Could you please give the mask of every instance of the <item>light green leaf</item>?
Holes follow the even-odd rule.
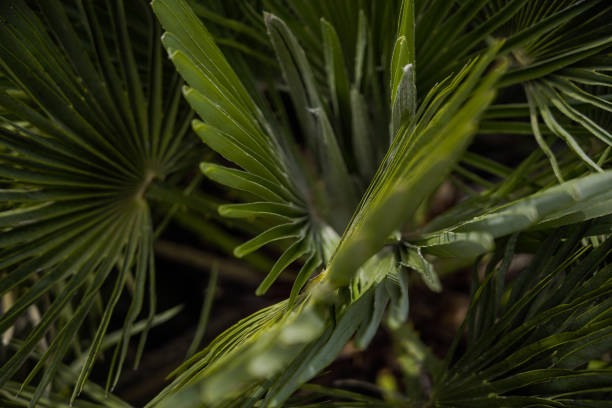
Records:
[[[297,220],[294,222],[279,225],[269,229],[234,249],[235,256],[242,257],[273,241],[289,238],[304,237],[304,227],[303,222],[298,222],[301,220]]]
[[[442,108],[429,124],[422,124],[423,130],[419,131],[419,126],[412,132],[407,131],[396,139],[356,212],[339,245],[330,263],[327,276],[334,287],[346,285],[362,263],[379,250],[388,235],[411,216],[421,202],[436,186],[462,154],[475,130],[477,119],[492,99],[494,94],[491,88],[504,69],[503,65],[495,69],[486,77],[478,88],[474,88],[484,70],[495,56],[499,43],[480,61],[447,104]],[[471,98],[466,101],[469,89],[474,91]],[[452,116],[447,123],[444,118]],[[461,102],[468,102],[461,108]]]
[[[402,250],[402,259],[401,263],[403,266],[411,268],[419,273],[429,289],[435,292],[439,292],[442,290],[442,286],[433,266],[423,255],[420,247],[407,246],[403,252]]]
[[[262,215],[275,216],[282,217],[286,219],[293,219],[305,216],[306,214],[304,210],[291,204],[268,202],[252,202],[254,203],[234,204],[225,204],[218,207],[219,214],[225,217],[232,218],[247,218]]]
[[[333,109],[335,114],[340,117],[342,123],[348,122],[350,117],[350,97],[348,73],[347,72],[339,38],[333,26],[325,20],[321,18],[321,28],[323,40],[323,45],[328,84],[330,90]]]
[[[210,179],[222,184],[238,190],[246,191],[264,200],[275,202],[280,202],[284,201],[282,197],[284,193],[280,189],[278,185],[275,185],[263,178],[250,173],[222,166],[212,163],[200,163],[200,170]]]
[[[414,67],[410,64],[403,67],[403,72],[398,87],[392,107],[391,118],[390,134],[391,141],[402,127],[412,125],[415,119],[417,100]]]
[[[302,239],[295,242],[280,256],[268,274],[261,283],[256,290],[256,295],[264,295],[269,288],[283,271],[292,263],[311,250],[310,249],[306,240]]]

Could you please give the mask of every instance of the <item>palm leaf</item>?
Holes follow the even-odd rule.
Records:
[[[609,392],[610,370],[586,369],[585,364],[610,350],[609,299],[609,271],[605,259],[610,250],[609,240],[596,249],[584,248],[580,239],[584,231],[578,228],[552,235],[535,257],[531,265],[514,282],[502,295],[496,282],[502,282],[508,263],[504,262],[499,268],[492,267],[475,293],[464,325],[470,332],[468,347],[460,357],[451,352],[447,358],[448,369],[434,389],[432,398],[441,406],[471,406],[485,404],[491,406],[517,406],[522,403],[536,403],[545,406],[605,406]],[[506,251],[505,259],[512,258],[513,251]],[[559,240],[560,236],[566,236],[568,240]],[[516,243],[509,242],[509,248]]]
[[[420,340],[418,334],[406,324],[392,331],[398,347],[397,359],[407,388],[403,391],[368,385],[368,390],[378,389],[380,397],[339,389],[327,389],[314,385],[302,386],[302,404],[296,396],[294,406],[311,406],[313,402],[335,406],[351,406],[352,402],[381,407],[430,405],[444,407],[462,407],[483,406],[500,407],[533,405],[551,407],[608,407],[612,370],[598,361],[610,351],[611,274],[608,259],[612,247],[608,239],[596,248],[584,244],[586,225],[555,230],[537,247],[531,246],[535,253],[530,265],[513,278],[508,279],[508,268],[522,237],[516,234],[489,260],[483,280],[474,275],[472,300],[466,317],[444,361],[439,361]],[[424,377],[433,382],[433,386],[424,385]]]
[[[543,229],[577,223],[608,215],[609,211],[607,205],[609,193],[608,185],[612,173],[608,172],[595,174],[576,179],[538,192],[532,195],[490,210],[486,213],[470,219],[456,220],[454,226],[427,233],[409,242],[421,248],[426,252],[439,255],[475,258],[491,250],[491,245],[485,242],[529,229]],[[431,230],[442,224],[447,214],[429,224],[425,230]],[[473,245],[475,251],[466,251],[466,245]]]
[[[156,1],[153,5],[154,10],[167,30],[163,42],[179,72],[183,75],[190,87],[184,91],[185,96],[194,109],[207,123],[194,122],[194,131],[213,149],[245,170],[241,171],[210,163],[202,165],[203,173],[213,180],[233,188],[246,191],[259,198],[259,203],[250,205],[251,211],[236,211],[237,207],[231,205],[220,208],[221,213],[235,217],[251,217],[256,211],[257,206],[268,209],[265,213],[296,220],[288,224],[276,226],[235,250],[236,255],[243,256],[270,242],[296,236],[302,244],[296,244],[291,248],[304,248],[295,254],[286,253],[281,263],[277,263],[261,288],[261,292],[265,291],[289,263],[302,255],[311,253],[317,242],[317,231],[307,223],[301,222],[308,213],[302,188],[296,182],[295,163],[290,150],[284,149],[281,137],[271,130],[277,126],[266,118],[217,47],[209,33],[186,3],[181,1]],[[201,43],[194,43],[194,36],[201,39]]]
[[[387,236],[410,216],[424,198],[431,193],[439,181],[446,175],[467,145],[470,137],[475,130],[475,124],[467,119],[476,120],[481,111],[493,98],[491,87],[504,69],[498,68],[485,78],[470,100],[466,102],[465,97],[474,89],[480,76],[491,61],[500,45],[496,45],[481,61],[466,68],[465,72],[458,74],[457,79],[470,74],[461,85],[455,82],[451,87],[456,87],[455,95],[444,105],[438,109],[435,99],[414,127],[401,127],[388,154],[341,241],[328,269],[330,282],[335,286],[345,286],[359,266],[381,248]],[[427,158],[433,156],[441,158],[441,162],[433,162]],[[440,92],[439,96],[453,88],[448,88]],[[402,211],[389,211],[400,207]],[[465,102],[465,106],[460,110],[461,104]],[[451,117],[451,121],[444,124]]]
[[[331,262],[329,271],[319,281],[339,286],[349,286],[349,296],[334,312],[324,304],[334,300],[320,284],[309,284],[304,295],[298,297],[297,292],[321,258],[327,257],[336,244],[333,240],[321,251],[321,225],[311,215],[317,207],[305,208],[302,202],[279,190],[279,185],[286,185],[288,191],[300,191],[299,186],[292,187],[288,177],[285,182],[258,171],[251,159],[234,155],[231,159],[246,171],[224,169],[217,165],[205,164],[203,168],[208,176],[224,184],[248,191],[265,201],[221,207],[221,211],[234,216],[251,214],[256,210],[275,213],[280,217],[291,220],[266,231],[236,249],[238,255],[246,254],[271,241],[292,237],[296,240],[278,260],[257,292],[263,293],[283,269],[297,258],[305,255],[310,259],[294,288],[292,301],[255,314],[220,336],[183,368],[175,381],[151,405],[191,404],[200,399],[216,405],[231,398],[245,401],[266,391],[264,403],[274,407],[281,404],[301,385],[331,362],[351,336],[358,332],[362,348],[367,345],[380,321],[386,304],[384,292],[389,292],[391,321],[399,324],[406,319],[408,309],[406,272],[395,267],[393,254],[384,251],[365,263],[380,247],[352,252],[340,244]],[[382,225],[375,233],[362,231],[357,220],[349,224],[346,241],[368,238],[371,242],[384,240],[400,223],[407,220],[420,201],[430,193],[437,183],[429,180],[427,188],[414,186],[415,195],[406,194],[404,179],[409,171],[421,174],[422,180],[442,178],[465,148],[475,128],[475,120],[493,97],[492,88],[504,67],[495,69],[481,81],[481,76],[494,58],[501,44],[495,44],[482,60],[472,63],[450,81],[448,87],[434,90],[417,114],[414,94],[401,104],[399,110],[413,110],[414,122],[402,113],[395,140],[354,219]],[[276,16],[266,15],[266,23],[295,106],[303,111],[300,122],[306,136],[306,144],[313,152],[328,188],[342,186],[341,195],[350,197],[350,179],[338,147],[340,142],[329,119],[318,85],[305,54],[286,24]],[[213,43],[210,35],[182,1],[157,0],[153,7],[168,31],[165,42],[173,59],[181,53],[190,56],[192,68],[188,71],[177,64],[179,71],[194,73],[195,67],[200,67],[199,75],[190,81],[190,85],[202,84],[201,91],[188,89],[186,96],[196,111],[213,126],[214,112],[204,108],[205,92],[216,92],[208,83],[225,83],[213,66],[229,66]],[[214,134],[221,142],[212,141],[211,147],[229,151],[229,146],[247,145],[250,138],[262,138],[261,146],[270,146],[271,151],[260,154],[276,158],[276,174],[292,174],[286,150],[281,150],[282,139],[269,131],[275,127],[253,113],[249,133],[231,124],[243,120],[228,107],[224,114],[229,121],[219,121],[216,126],[224,126],[223,131]],[[382,219],[383,207],[400,197],[410,197],[406,210],[387,220]],[[328,58],[330,69],[335,72],[340,57],[338,40],[328,31],[330,52]],[[423,159],[432,148],[449,159],[444,165],[431,167]],[[225,100],[239,100],[231,89],[241,89],[241,85],[235,77],[226,87]],[[191,42],[195,35],[204,39],[201,46],[210,51],[206,55]],[[372,302],[382,303],[375,314],[365,313]],[[337,230],[347,223],[341,219],[329,223]],[[412,23],[399,23],[404,36]],[[343,212],[350,201],[335,208],[336,214]],[[446,136],[458,128],[465,129],[452,138]],[[340,278],[336,268],[351,272]],[[405,86],[401,81],[397,84],[403,96]],[[287,213],[286,208],[295,208],[294,217]],[[239,208],[251,209],[243,213],[232,211]],[[298,218],[300,211],[309,214],[306,218]],[[337,192],[329,191],[332,203]],[[451,91],[457,91],[455,96],[446,98]],[[336,81],[336,75],[329,75],[330,81]],[[351,265],[341,265],[350,259]]]
[[[127,7],[120,1],[101,6],[90,3],[49,1],[31,7],[21,0],[12,0],[0,6],[3,23],[0,29],[0,66],[10,83],[22,96],[3,87],[0,96],[4,111],[0,128],[0,142],[5,148],[2,152],[2,196],[7,205],[0,215],[2,227],[1,252],[3,277],[0,286],[0,294],[14,296],[14,304],[0,317],[0,331],[10,330],[29,308],[37,306],[44,299],[50,304],[18,349],[2,366],[0,380],[3,387],[13,387],[11,380],[40,341],[49,341],[49,347],[27,379],[32,380],[36,372],[42,369],[42,379],[35,388],[23,387],[31,406],[35,405],[61,365],[63,358],[79,340],[81,326],[89,315],[99,325],[77,376],[72,401],[81,393],[98,354],[117,302],[124,292],[127,280],[133,280],[134,287],[121,338],[114,353],[106,389],[114,387],[127,355],[127,347],[149,290],[150,310],[146,329],[142,333],[140,349],[155,315],[153,244],[153,222],[146,193],[150,184],[176,172],[189,147],[186,137],[190,113],[178,98],[180,82],[168,80],[167,65],[161,58],[159,29],[145,3],[135,3]],[[151,45],[145,57],[131,48],[137,39]],[[143,27],[143,31],[128,29],[128,14]],[[95,309],[102,293],[105,305],[100,312]],[[103,288],[112,284],[111,292]]]

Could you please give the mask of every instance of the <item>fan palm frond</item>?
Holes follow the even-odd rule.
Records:
[[[0,286],[0,294],[14,298],[12,306],[0,317],[0,333],[8,330],[32,307],[44,300],[49,305],[17,351],[2,366],[0,384],[7,384],[40,341],[48,341],[48,348],[27,381],[41,369],[44,374],[29,404],[34,405],[56,371],[62,359],[79,338],[79,329],[88,316],[95,315],[99,324],[80,372],[72,399],[80,393],[92,368],[117,303],[130,282],[131,305],[126,317],[122,337],[115,351],[107,388],[115,385],[124,362],[133,327],[145,304],[149,304],[149,328],[155,315],[155,273],[153,255],[153,222],[146,194],[151,183],[164,179],[184,166],[191,143],[187,137],[191,115],[181,98],[179,77],[170,71],[162,56],[159,27],[145,2],[125,4],[121,1],[103,6],[89,2],[62,2],[54,0],[33,5],[21,0],[11,0],[0,5],[3,22],[0,31],[0,64],[8,85],[0,90],[0,104],[4,107],[0,141],[4,148],[0,159],[1,199],[7,206],[0,215],[2,229],[0,264],[3,276]],[[148,42],[147,54],[132,48],[136,41]],[[148,331],[144,329],[140,342],[140,355]]]
[[[448,368],[439,378],[438,384],[434,386],[432,398],[440,406],[522,406],[529,404],[556,407],[583,406],[587,407],[606,406],[610,396],[609,386],[612,374],[608,368],[596,369],[589,364],[612,350],[610,346],[610,269],[606,262],[612,246],[609,239],[597,248],[585,247],[582,240],[585,230],[584,226],[566,230],[559,230],[545,241],[530,265],[506,288],[504,282],[506,272],[516,244],[516,238],[509,240],[500,266],[490,263],[483,281],[475,291],[464,326],[468,333],[468,346],[460,356],[451,350],[444,363]]]

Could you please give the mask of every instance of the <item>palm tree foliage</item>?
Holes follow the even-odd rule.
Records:
[[[81,392],[103,340],[116,304],[129,281],[132,300],[122,336],[114,354],[110,385],[115,384],[125,360],[132,329],[145,303],[149,305],[149,327],[155,315],[155,273],[152,250],[153,234],[152,216],[145,194],[150,183],[178,172],[190,160],[187,154],[192,143],[186,137],[191,113],[180,97],[181,80],[164,61],[159,38],[160,30],[147,4],[136,2],[127,7],[121,1],[103,6],[89,2],[44,2],[30,6],[23,0],[2,3],[0,62],[6,83],[0,93],[3,109],[1,174],[2,178],[2,265],[3,275],[0,291],[12,304],[0,319],[1,332],[5,332],[31,308],[41,307],[42,300],[48,303],[22,345],[3,365],[0,383],[6,384],[41,341],[49,340],[48,346],[25,383],[42,370],[43,374],[32,399],[33,405],[54,375],[64,357],[76,344],[80,327],[89,316],[95,316],[98,327],[92,335],[87,358],[82,365],[72,400]],[[101,298],[100,289],[107,282],[113,285],[109,295]],[[144,49],[132,49],[140,41],[150,45]],[[144,330],[140,342],[141,351],[148,330]],[[128,29],[128,12],[135,29]]]
[[[1,369],[0,384],[13,391],[12,379],[43,338],[52,340],[24,383],[34,405],[61,365],[87,315],[95,315],[99,324],[81,365],[72,399],[82,390],[105,335],[114,307],[129,280],[131,301],[106,387],[116,384],[137,319],[145,302],[151,308],[142,332],[155,321],[153,244],[154,234],[149,198],[179,205],[189,198],[167,192],[197,159],[187,136],[190,128],[214,153],[199,165],[204,175],[229,191],[240,191],[237,201],[218,206],[220,216],[242,220],[247,231],[260,233],[234,249],[235,256],[244,257],[271,243],[285,245],[255,292],[263,295],[293,262],[301,266],[287,299],[240,320],[175,371],[174,380],[148,406],[324,406],[325,394],[347,402],[342,406],[600,406],[609,400],[610,367],[597,360],[610,350],[610,271],[608,265],[612,172],[607,170],[611,148],[612,5],[603,0],[400,1],[294,0],[237,1],[153,0],[152,8],[163,32],[146,5],[138,2],[49,1],[34,5],[22,0],[1,4],[2,132],[2,244],[0,293],[16,300],[0,320],[4,332],[44,297],[51,299],[41,319]],[[470,310],[445,361],[437,361],[408,326],[408,290],[417,274],[432,291],[441,291],[440,268],[444,259],[477,266],[484,256],[489,262],[482,281],[474,274]],[[331,363],[348,341],[365,350],[382,323],[395,333],[405,374],[405,393],[383,392],[383,399],[306,384]],[[514,168],[469,150],[471,142],[506,133],[517,139],[533,137],[538,147]],[[465,190],[465,200],[431,220],[424,215],[438,185],[449,179]],[[506,275],[513,256],[518,250],[534,255],[531,266],[514,278]],[[114,287],[97,311],[98,289],[109,279]],[[418,378],[424,369],[433,380],[431,389],[420,389]],[[291,395],[299,389],[311,395],[301,402]],[[35,389],[26,387],[42,369],[42,375]],[[199,118],[192,121],[180,93]],[[163,43],[172,65],[161,57]]]
[[[597,247],[581,242],[589,224],[568,228],[557,229],[546,238],[528,266],[506,287],[506,279],[513,255],[525,237],[517,233],[505,241],[489,260],[482,281],[474,270],[471,305],[453,345],[444,360],[440,360],[418,340],[418,335],[408,324],[395,330],[399,359],[407,392],[402,394],[379,388],[379,397],[357,393],[319,387],[306,387],[310,392],[309,400],[290,402],[288,406],[327,406],[330,395],[345,403],[341,406],[406,406],[465,407],[491,406],[516,407],[534,406],[549,407],[604,407],[610,405],[610,384],[612,373],[609,363],[598,361],[599,357],[610,349],[610,274],[605,271],[609,268],[610,240]],[[426,376],[432,383],[425,390],[419,386],[419,378]],[[467,343],[458,347],[463,335]]]
[[[445,362],[448,369],[439,378],[439,382],[432,392],[432,398],[440,406],[476,406],[490,403],[505,406],[609,406],[611,371],[604,363],[598,367],[596,360],[610,347],[610,276],[607,272],[610,249],[609,240],[595,248],[580,241],[589,223],[569,229],[560,229],[549,235],[535,255],[534,260],[513,282],[504,292],[505,275],[518,240],[516,235],[509,239],[504,249],[500,249],[489,264],[483,281],[474,293],[464,326],[468,331],[468,343],[465,352],[457,359],[451,350]]]

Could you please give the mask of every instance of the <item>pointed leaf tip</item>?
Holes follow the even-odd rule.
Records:
[[[214,166],[213,164],[205,162],[201,162],[203,163],[200,163],[200,170],[205,174],[206,174],[212,170],[213,170]]]

